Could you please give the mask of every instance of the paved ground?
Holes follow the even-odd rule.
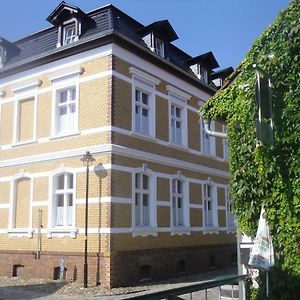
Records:
[[[218,275],[231,274],[235,274],[237,273],[235,269],[231,269],[224,272],[214,272],[182,276],[168,280],[156,282],[149,282],[149,283],[132,287],[118,288],[110,290],[104,289],[100,286],[91,286],[86,289],[82,289],[82,284],[76,283],[64,283],[52,280],[38,279],[11,278],[3,276],[0,276],[0,300],[37,300],[41,299],[48,300],[57,300],[61,299],[76,300],[87,300],[91,299],[112,300],[128,299],[134,295],[143,294],[168,289],[174,288],[189,284],[193,284],[213,279]],[[208,300],[214,300],[218,299],[218,288],[208,290]],[[205,292],[202,291],[192,295],[194,299],[205,300]],[[190,295],[186,295],[182,298],[191,299]]]

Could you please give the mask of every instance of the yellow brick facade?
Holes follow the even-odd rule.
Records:
[[[88,240],[88,250],[91,255],[97,253],[107,261],[112,260],[115,254],[124,251],[142,251],[146,249],[162,249],[182,247],[197,247],[209,245],[234,243],[234,235],[226,233],[226,213],[225,190],[228,180],[226,174],[229,165],[223,159],[223,145],[220,139],[216,140],[216,157],[210,157],[200,154],[200,132],[199,117],[197,112],[199,99],[194,94],[187,102],[187,147],[175,146],[169,143],[169,105],[167,85],[171,84],[163,80],[154,88],[159,94],[154,97],[155,105],[155,136],[151,138],[143,137],[132,133],[132,75],[129,71],[129,67],[138,67],[123,60],[116,56],[109,55],[78,64],[72,67],[82,67],[83,73],[79,75],[78,123],[78,132],[63,136],[55,136],[53,130],[54,112],[53,108],[55,96],[50,74],[43,74],[31,80],[42,80],[37,93],[36,141],[22,145],[13,145],[14,125],[14,94],[9,84],[3,88],[6,93],[1,103],[1,111],[0,196],[0,251],[36,251],[38,233],[39,209],[42,215],[41,240],[41,252],[72,252],[82,254],[84,250],[85,207],[86,185],[86,170],[79,158],[88,150],[92,152],[96,160],[90,170],[88,220],[89,231]],[[135,235],[133,223],[134,205],[134,189],[133,174],[137,168],[146,168],[155,178],[156,190],[151,191],[158,202],[153,211],[155,215],[155,235]],[[62,226],[64,233],[59,233],[59,226],[55,226],[55,195],[56,175],[72,172],[76,184],[71,188],[74,192],[73,206],[74,210],[74,233],[70,233],[68,226]],[[182,175],[186,184],[189,218],[189,234],[180,234],[172,232],[171,216],[172,211],[170,182],[177,173]],[[219,227],[218,234],[203,234],[203,184],[210,179],[218,187],[216,196]],[[19,142],[34,138],[33,127],[34,116],[33,101],[21,102],[19,127]],[[15,215],[15,228],[9,228],[9,213],[13,208]],[[32,237],[17,231],[18,227],[33,230]],[[105,171],[99,174],[92,168],[101,163]],[[106,75],[101,74],[112,70],[116,73]],[[215,171],[207,174],[206,169]],[[113,275],[107,274],[107,280]],[[190,168],[188,164],[195,166]]]

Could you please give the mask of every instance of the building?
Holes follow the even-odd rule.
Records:
[[[234,219],[230,209],[231,204],[228,192],[228,156],[226,144],[220,139],[206,136],[198,116],[199,107],[216,92],[216,87],[212,81],[218,79],[213,70],[219,66],[211,51],[193,58],[171,43],[178,38],[169,21],[163,20],[144,26],[112,5],[108,5],[87,13],[72,5],[62,2],[48,17],[51,27],[14,42],[0,38],[0,97],[1,119],[0,186],[0,269],[2,274],[13,276],[25,275],[57,278],[62,264],[67,280],[82,280],[84,247],[86,170],[79,158],[88,150],[96,160],[90,170],[89,183],[88,253],[89,281],[109,287],[132,284],[148,278],[159,278],[179,274],[229,266],[235,261],[236,252]],[[219,131],[224,129],[222,124],[214,123],[211,128]]]

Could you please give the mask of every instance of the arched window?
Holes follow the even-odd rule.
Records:
[[[74,177],[72,173],[67,172],[58,174],[53,177],[53,210],[52,223],[53,227],[62,226],[73,226],[74,224],[73,220],[74,196]]]

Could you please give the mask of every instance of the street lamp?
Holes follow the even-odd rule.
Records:
[[[89,151],[88,151],[80,159],[86,167],[86,196],[85,219],[85,241],[84,260],[84,288],[87,288],[88,276],[88,271],[87,252],[87,240],[88,220],[88,202],[89,182],[89,168],[95,160],[95,158],[91,155]]]

